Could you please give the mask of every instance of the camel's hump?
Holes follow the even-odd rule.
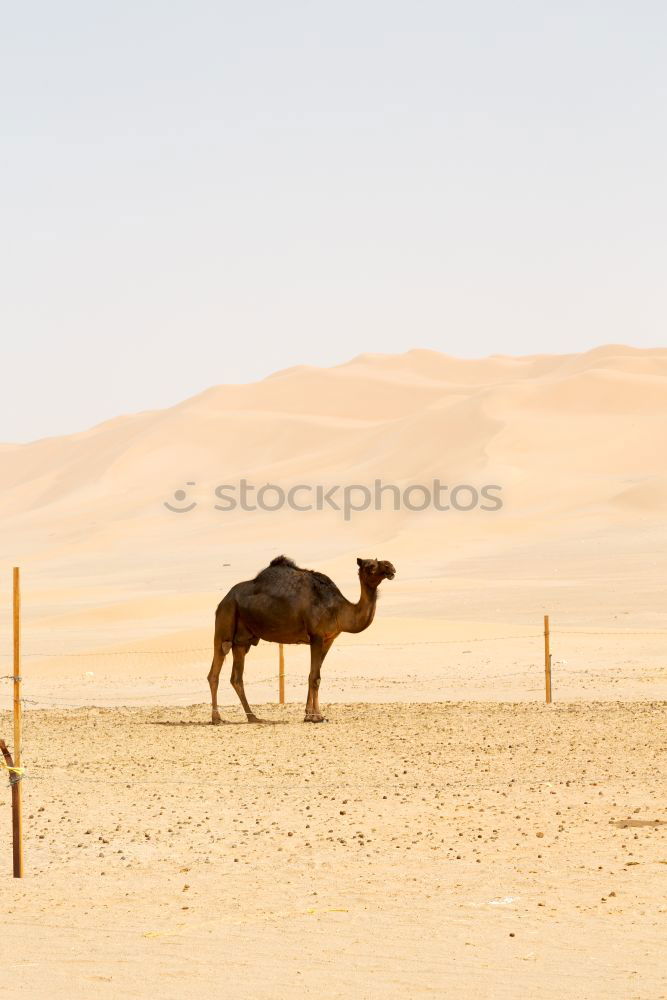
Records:
[[[288,567],[296,569],[298,568],[293,560],[289,558],[284,555],[281,555],[271,560],[270,566],[281,566]]]

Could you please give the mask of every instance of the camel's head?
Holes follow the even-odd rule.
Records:
[[[357,563],[359,567],[359,577],[369,585],[376,587],[385,579],[393,579],[396,572],[392,563],[388,561],[380,561],[376,559],[367,559],[357,558]]]

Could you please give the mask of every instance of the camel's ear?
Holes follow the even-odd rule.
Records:
[[[356,561],[357,561],[357,565],[360,567],[363,565],[364,561],[363,559],[358,557]]]

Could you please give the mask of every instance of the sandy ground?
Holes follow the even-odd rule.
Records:
[[[105,997],[356,998],[454,996],[465,998],[525,997],[654,1000],[667,994],[664,970],[666,832],[664,746],[665,704],[646,701],[619,703],[503,703],[332,705],[328,725],[304,726],[300,707],[265,705],[261,713],[275,724],[209,726],[207,706],[30,711],[25,726],[26,880],[2,879],[3,929],[0,938],[0,979],[4,995],[25,998]],[[9,792],[1,794],[4,865],[9,866]],[[0,732],[9,730],[10,713],[0,713]]]

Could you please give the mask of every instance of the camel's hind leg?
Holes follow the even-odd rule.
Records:
[[[230,682],[237,694],[247,717],[248,723],[258,723],[262,721],[256,717],[250,707],[245,694],[243,682],[244,660],[249,648],[249,645],[240,645],[234,644],[232,648],[233,658],[233,664]]]
[[[221,724],[222,720],[219,713],[217,699],[219,677],[225,658],[226,649],[224,653],[218,645],[214,651],[212,664],[208,676],[208,681],[211,693],[212,709],[212,724],[216,725]]]
[[[215,725],[221,724],[222,720],[218,708],[217,698],[219,679],[220,674],[226,655],[231,648],[232,644],[229,640],[223,641],[218,627],[218,623],[216,623],[214,642],[213,658],[210,670],[208,676],[208,681],[211,693],[212,711],[212,724]]]
[[[216,610],[215,621],[215,627],[212,664],[208,676],[208,681],[211,693],[212,709],[212,724],[216,725],[222,722],[218,709],[217,696],[220,673],[227,653],[231,650],[233,637],[236,625],[236,610],[235,605],[228,595],[220,604]]]

